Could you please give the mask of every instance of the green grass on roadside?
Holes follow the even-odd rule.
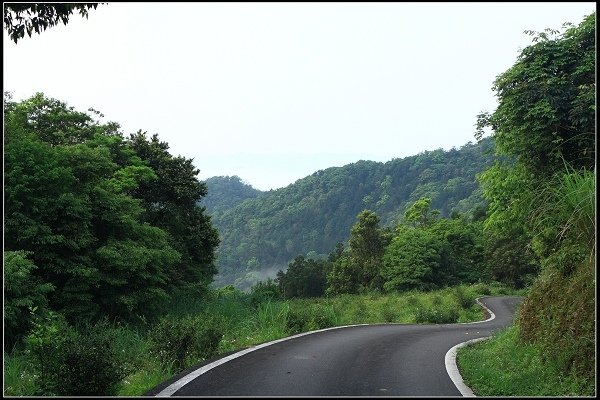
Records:
[[[595,392],[594,382],[581,380],[574,376],[565,376],[556,365],[543,360],[540,350],[533,344],[520,343],[518,337],[518,326],[512,325],[493,338],[489,340],[459,349],[457,357],[457,363],[465,384],[471,388],[477,396],[593,396]]]
[[[158,362],[153,365],[149,365],[145,368],[130,374],[124,379],[118,392],[118,396],[140,396],[147,392],[147,391],[175,375],[171,369],[162,367]]]
[[[33,396],[37,391],[36,381],[38,377],[27,355],[19,352],[14,351],[10,354],[4,353],[4,396]]]

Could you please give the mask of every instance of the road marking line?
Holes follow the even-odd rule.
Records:
[[[445,363],[447,372],[453,382],[457,388],[461,393],[463,397],[476,397],[472,390],[465,384],[459,371],[457,366],[456,361],[457,350],[462,347],[491,338],[491,336],[479,338],[460,343],[452,348],[446,353],[445,358]]]
[[[495,319],[495,314],[480,301],[483,297],[479,297],[475,299],[477,303],[487,311],[490,315],[491,316],[487,319],[483,321],[479,321],[462,323],[457,323],[460,324],[475,324],[488,322],[494,319]]]
[[[457,344],[448,351],[445,356],[445,363],[447,372],[454,384],[461,393],[463,397],[476,397],[472,390],[465,384],[459,371],[456,362],[456,357],[458,349],[480,341],[486,340],[491,338],[491,335],[486,337],[474,339]],[[495,314],[480,301],[481,297],[480,297],[475,300],[481,306],[486,309],[490,316],[487,320],[468,323],[461,323],[464,324],[473,324],[491,321],[491,320],[495,319]]]

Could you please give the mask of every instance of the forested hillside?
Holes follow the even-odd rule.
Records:
[[[263,192],[242,181],[241,177],[235,176],[217,176],[207,179],[205,182],[208,192],[202,201],[202,205],[206,207],[207,211],[212,215],[218,215],[236,206],[245,200],[260,196]]]
[[[471,214],[485,204],[475,176],[491,166],[494,160],[492,139],[485,139],[476,144],[469,143],[458,149],[426,151],[414,156],[395,159],[385,163],[362,160],[352,164],[320,170],[284,188],[268,192],[257,193],[238,178],[212,178],[207,181],[208,195],[202,202],[211,213],[215,227],[219,230],[221,240],[217,262],[219,272],[215,281],[216,286],[235,283],[237,287],[246,288],[258,280],[275,274],[279,269],[285,269],[289,261],[301,254],[316,257],[329,253],[338,242],[345,242],[358,213],[365,209],[373,210],[379,217],[383,226],[391,226],[401,222],[407,205],[423,197],[431,198],[431,207],[440,211],[441,216],[449,216],[453,213]],[[227,209],[224,204],[235,205]]]

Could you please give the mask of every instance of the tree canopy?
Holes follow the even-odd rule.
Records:
[[[496,143],[498,152],[517,157],[518,162],[538,179],[563,169],[565,162],[577,169],[582,168],[593,169],[595,162],[595,13],[586,17],[579,26],[568,24],[564,34],[550,28],[540,33],[528,31],[535,43],[523,49],[514,65],[498,76],[493,87],[500,103],[493,113],[483,113],[479,116],[477,137],[481,137],[484,127],[491,127]]]
[[[100,123],[87,113],[75,110],[64,103],[39,93],[28,99],[15,103],[5,94],[4,111],[5,135],[4,139],[5,247],[10,265],[5,271],[6,282],[12,282],[7,301],[20,305],[10,315],[23,315],[28,306],[43,306],[40,296],[47,297],[49,308],[62,312],[70,319],[95,318],[102,316],[127,319],[150,314],[175,292],[182,289],[205,290],[216,272],[214,261],[218,235],[203,207],[197,205],[207,190],[196,178],[198,172],[190,160],[169,155],[167,144],[138,132],[126,140],[116,123]],[[31,284],[25,284],[13,274],[28,274]],[[12,298],[36,299],[37,304],[19,302]]]

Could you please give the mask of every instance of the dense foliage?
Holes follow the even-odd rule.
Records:
[[[9,333],[5,343],[12,343],[25,332],[27,318],[15,320],[30,307],[42,312],[45,307],[63,313],[72,322],[104,316],[126,319],[149,316],[176,290],[189,289],[204,290],[215,272],[214,257],[218,236],[203,208],[197,205],[207,189],[195,178],[198,172],[189,160],[168,154],[168,145],[155,136],[149,140],[140,132],[125,139],[116,123],[101,124],[87,113],[77,111],[60,101],[38,94],[20,102],[14,102],[6,94],[4,105],[4,184],[5,195],[4,248],[9,267],[4,270],[8,289]]]
[[[531,32],[534,43],[523,50],[514,65],[498,77],[494,87],[499,100],[498,108],[491,114],[485,112],[479,116],[479,128],[490,127],[499,152],[516,160],[514,164],[499,163],[482,175],[483,192],[490,203],[490,216],[485,222],[491,256],[498,261],[494,274],[512,280],[521,279],[525,271],[534,269],[541,271],[524,302],[518,322],[520,339],[539,348],[546,362],[559,366],[563,373],[587,380],[592,387],[595,380],[594,359],[595,315],[594,311],[596,300],[593,285],[595,258],[595,194],[596,190],[595,139],[595,68],[596,62],[595,39],[595,12],[585,18],[578,26],[567,24],[563,33],[550,29],[540,33]]]
[[[279,271],[276,279],[283,298],[302,297],[317,297],[321,296],[325,293],[326,285],[326,278],[328,266],[324,260],[305,259],[303,256],[297,256],[289,265],[285,272]]]
[[[27,258],[27,253],[22,251],[4,251],[4,315],[4,335],[7,339],[6,343],[10,345],[16,337],[32,328],[32,314],[30,310],[34,308],[44,310],[47,308],[47,294],[55,289],[51,283],[43,283],[40,278],[33,275],[33,271],[37,268],[30,259]]]
[[[361,212],[351,230],[347,248],[340,242],[327,258],[311,259],[300,255],[290,262],[286,271],[279,270],[275,280],[282,298],[303,297],[316,297],[326,295],[352,294],[375,291],[398,292],[414,290],[431,290],[464,283],[491,282],[493,277],[491,265],[485,259],[483,221],[464,218],[438,218],[439,212],[429,209],[430,198],[422,198],[407,207],[406,214],[415,216],[416,220],[427,222],[415,225],[411,219],[392,228],[380,228],[378,215],[368,209]],[[263,287],[264,282],[253,287]]]
[[[346,242],[357,215],[366,208],[378,215],[382,226],[390,227],[404,220],[405,207],[424,197],[430,198],[432,210],[438,210],[441,216],[459,213],[469,216],[479,208],[486,208],[475,176],[493,164],[493,141],[485,138],[480,144],[465,144],[459,149],[427,151],[417,155],[387,162],[360,161],[349,165],[321,170],[282,189],[256,194],[248,187],[239,184],[239,179],[231,178],[227,186],[220,177],[221,184],[215,185],[226,196],[233,195],[235,202],[209,193],[212,204],[234,204],[232,208],[211,206],[214,223],[221,235],[222,241],[218,253],[216,285],[234,284],[241,289],[248,288],[265,274],[255,274],[256,271],[273,274],[283,268],[299,254],[306,255],[310,253],[326,256],[338,242]]]

